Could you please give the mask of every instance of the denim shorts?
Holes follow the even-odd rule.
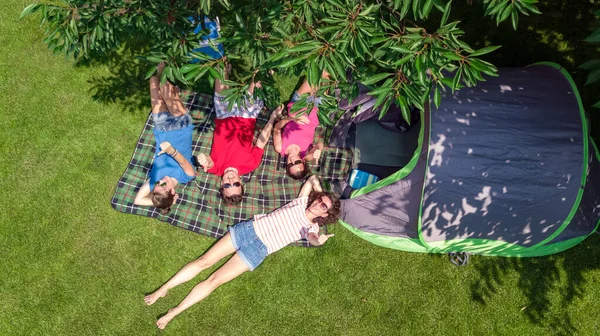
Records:
[[[168,112],[159,112],[157,113],[153,113],[152,115],[154,122],[155,129],[159,131],[169,131],[181,129],[186,127],[192,123],[192,118],[188,113],[178,116],[173,116]]]
[[[264,101],[261,99],[255,99],[245,95],[242,106],[241,106],[236,103],[235,102],[229,110],[229,102],[225,101],[226,96],[222,95],[216,92],[215,91],[213,101],[214,107],[217,119],[223,119],[231,117],[248,118],[257,118],[259,114],[262,110],[264,106]]]
[[[314,102],[314,107],[318,107],[321,102],[321,97],[312,96],[308,96],[305,100],[309,103]],[[291,101],[291,102],[295,102],[294,103],[300,100],[300,96],[296,90],[293,95]]]
[[[229,227],[229,231],[233,245],[243,261],[248,267],[251,272],[260,264],[261,264],[266,257],[268,253],[267,247],[264,244],[256,234],[254,228],[252,219],[247,221],[239,222],[233,226]]]

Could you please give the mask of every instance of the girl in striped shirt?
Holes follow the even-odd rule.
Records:
[[[257,215],[253,219],[239,223],[229,228],[229,232],[224,236],[211,248],[199,258],[187,264],[174,276],[153,293],[145,297],[144,301],[147,305],[151,305],[158,299],[165,296],[168,290],[193,278],[205,269],[210,267],[223,258],[233,253],[233,257],[215,272],[206,280],[196,285],[181,303],[169,311],[156,322],[158,328],[163,329],[176,316],[194,304],[202,300],[220,285],[229,281],[249,270],[253,270],[270,254],[301,238],[307,239],[314,246],[322,245],[334,234],[326,235],[319,235],[319,226],[336,222],[340,211],[340,202],[322,190],[318,177],[314,176],[309,177],[302,187],[298,197],[289,203],[267,214]]]

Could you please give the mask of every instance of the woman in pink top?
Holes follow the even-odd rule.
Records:
[[[276,152],[286,156],[286,170],[289,176],[297,180],[303,179],[309,172],[308,162],[314,159],[317,164],[324,144],[320,141],[316,146],[312,146],[315,130],[319,124],[318,113],[318,106],[322,98],[314,96],[319,88],[312,88],[308,83],[308,81],[304,81],[300,88],[294,94],[291,101],[287,106],[288,110],[288,116],[279,121],[274,127],[273,134],[274,147]],[[305,93],[310,95],[306,100],[310,103],[314,103],[314,106],[309,113],[297,116],[301,112],[306,111],[306,108],[294,113],[291,112],[291,108]],[[324,71],[321,78],[329,79],[329,74]]]
[[[180,304],[170,310],[156,322],[158,328],[163,329],[176,316],[194,304],[204,299],[222,284],[235,278],[248,270],[252,271],[269,255],[297,240],[305,237],[314,246],[322,245],[334,234],[326,235],[319,235],[319,226],[337,222],[340,210],[340,202],[323,191],[317,177],[313,175],[304,183],[297,198],[270,213],[262,215],[256,215],[253,219],[241,222],[229,228],[229,232],[200,257],[184,266],[180,271],[153,293],[145,297],[144,301],[147,305],[151,305],[158,299],[165,296],[171,288],[188,281],[192,279],[202,271],[212,266],[223,258],[233,253],[230,259],[204,281],[195,286]]]

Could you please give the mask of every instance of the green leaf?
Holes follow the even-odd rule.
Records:
[[[201,66],[198,64],[184,64],[180,69],[181,73],[185,74],[190,72],[199,68]]]
[[[440,23],[440,27],[446,26],[445,25],[450,14],[451,9],[451,5],[452,1],[449,1],[446,5],[443,12],[444,12]]]
[[[451,52],[442,53],[442,55],[446,58],[450,60],[457,61],[458,61],[462,60],[462,56],[455,54],[457,53]]]
[[[398,102],[399,100],[402,115],[405,121],[410,125],[410,110],[408,106],[408,103],[405,97],[401,95],[399,96],[398,97]]]
[[[441,93],[437,85],[434,91],[434,103],[437,109],[438,108],[439,108],[441,101]]]
[[[304,55],[293,59],[291,59],[285,60],[285,61],[278,65],[277,66],[277,67],[282,68],[288,68],[293,66],[299,63],[304,60],[305,60],[305,56]]]
[[[362,84],[366,85],[370,85],[380,81],[385,78],[386,78],[394,74],[392,73],[381,73],[376,75],[375,75],[366,80],[362,81]]]
[[[408,62],[413,56],[414,55],[410,54],[395,62],[392,64],[396,67],[398,67]]]
[[[427,18],[429,15],[433,6],[433,0],[427,0],[425,3],[425,4],[422,9],[422,18]]]
[[[313,41],[309,41],[311,42],[302,43],[295,46],[286,51],[290,53],[295,52],[303,52],[308,51],[315,50],[321,47],[322,45],[321,43]]]
[[[416,0],[401,0],[403,1],[402,8],[400,14],[401,18],[404,18],[407,14],[410,8],[411,2]]]
[[[389,46],[389,49],[397,51],[404,53],[411,53],[413,52],[409,49],[403,46]]]
[[[469,55],[472,57],[483,55],[491,52],[501,47],[502,46],[488,46],[490,47],[485,47],[477,50]]]
[[[516,11],[513,11],[511,14],[511,20],[513,28],[516,32],[517,29],[518,21],[518,15]]]
[[[453,92],[458,89],[458,88],[460,81],[462,73],[462,69],[459,69],[454,77],[452,81],[452,83],[451,87]]]
[[[38,10],[42,5],[40,4],[31,4],[26,7],[23,10],[20,15],[20,19],[21,19],[26,16],[31,14]]]
[[[542,14],[542,13],[536,6],[531,3],[525,1],[521,1],[521,4],[531,12],[539,15]]]
[[[390,87],[383,86],[375,89],[368,92],[368,95],[374,96],[379,95],[384,93],[388,93],[394,88]]]
[[[590,35],[585,39],[583,40],[589,43],[599,43],[600,41],[600,29],[597,29]]]
[[[146,74],[145,78],[146,80],[152,77],[156,71],[157,70],[157,66],[152,66],[148,71]]]
[[[600,109],[600,101],[598,102],[593,105],[592,106],[592,107]]]
[[[221,80],[222,79],[220,74],[217,70],[212,67],[208,67],[208,72],[209,70],[210,75],[212,78]]]
[[[579,68],[584,69],[590,70],[596,68],[600,67],[600,59],[594,59],[585,62],[579,66]]]
[[[508,6],[504,9],[504,10],[497,18],[498,21],[501,22],[505,21],[511,13],[514,8],[512,4]]]
[[[599,79],[600,81],[600,68],[593,70],[588,76],[585,85],[588,85],[597,82]]]

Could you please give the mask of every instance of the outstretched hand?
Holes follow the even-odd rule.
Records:
[[[310,119],[305,115],[301,115],[303,116],[296,117],[295,116],[294,121],[299,124],[308,124],[310,123]]]
[[[169,142],[165,141],[166,142],[162,142],[159,146],[161,150],[158,154],[158,156],[163,155],[161,154],[167,153],[168,155],[172,155],[176,153],[176,151]]]
[[[325,235],[320,235],[318,239],[318,241],[321,245],[325,244],[326,241],[330,238],[334,236],[334,234],[329,234]]]
[[[210,157],[203,153],[202,153],[197,156],[198,163],[203,167],[204,172],[208,172],[206,171],[211,168],[213,167],[210,167],[212,159]]]
[[[270,118],[274,120],[275,119],[283,114],[284,105],[283,104],[279,106],[271,112]]]

